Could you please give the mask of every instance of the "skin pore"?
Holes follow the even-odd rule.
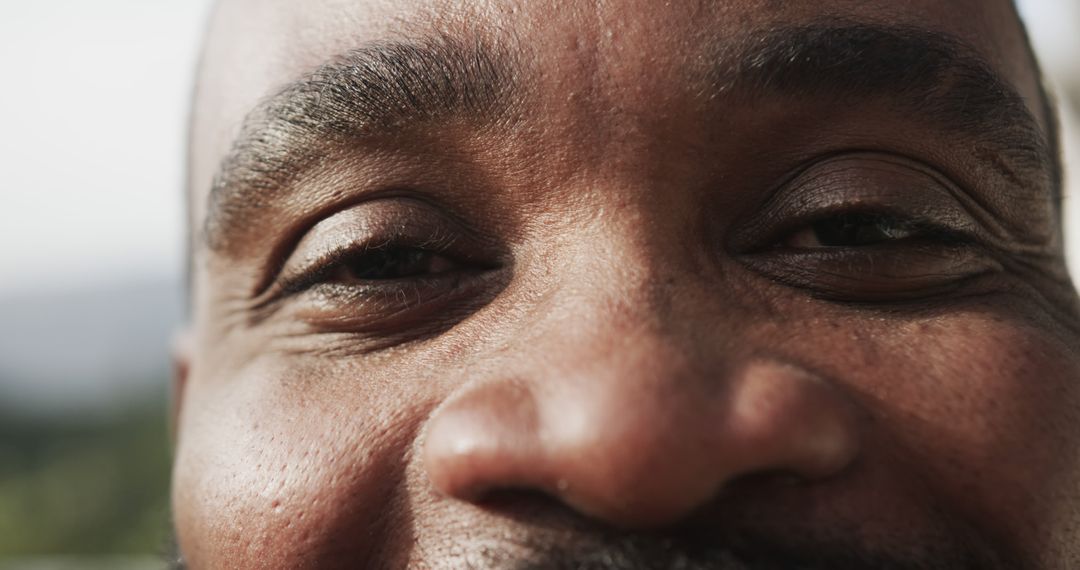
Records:
[[[1022,28],[1008,0],[654,2],[642,0],[492,2],[224,0],[214,12],[197,93],[191,142],[192,320],[177,353],[174,512],[178,546],[189,568],[970,569],[1068,569],[1080,564],[1080,312],[1064,263],[1058,205],[1060,184],[1049,118]]]

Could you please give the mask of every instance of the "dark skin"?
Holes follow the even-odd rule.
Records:
[[[1020,23],[1007,0],[782,2],[305,2],[229,0],[215,11],[198,92],[192,138],[193,318],[177,349],[177,440],[173,498],[178,544],[191,568],[1002,568],[1065,569],[1080,566],[1080,310],[1064,266],[1050,122]]]

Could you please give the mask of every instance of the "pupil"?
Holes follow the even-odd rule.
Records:
[[[868,245],[890,240],[888,223],[879,217],[874,216],[846,214],[837,216],[815,223],[812,227],[816,237],[823,247],[846,247]]]
[[[430,254],[422,250],[414,249],[383,249],[365,253],[349,264],[350,272],[354,278],[365,280],[380,280],[397,279],[415,276],[426,272]]]

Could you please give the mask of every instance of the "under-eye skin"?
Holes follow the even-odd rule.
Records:
[[[478,239],[454,221],[410,200],[383,199],[357,205],[322,220],[303,236],[285,261],[263,304],[266,308],[286,318],[304,321],[317,330],[403,336],[414,330],[419,334],[458,320],[490,299],[498,287],[499,256],[485,240]]]
[[[827,300],[871,303],[936,298],[958,291],[980,276],[1001,271],[1001,265],[983,238],[986,234],[956,196],[961,190],[924,165],[899,157],[874,153],[860,153],[834,157],[805,169],[777,191],[750,223],[739,229],[741,236],[735,248],[738,256],[750,269],[767,278]]]

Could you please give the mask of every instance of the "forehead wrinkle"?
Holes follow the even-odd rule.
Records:
[[[337,57],[257,105],[245,118],[241,131],[215,177],[209,195],[203,240],[213,251],[227,247],[228,229],[246,225],[247,218],[281,201],[289,186],[304,172],[330,158],[335,150],[354,147],[365,141],[386,137],[460,116],[479,123],[494,121],[512,105],[509,93],[518,86],[518,60],[509,46],[481,37],[464,38],[441,33],[418,38],[371,43]]]

